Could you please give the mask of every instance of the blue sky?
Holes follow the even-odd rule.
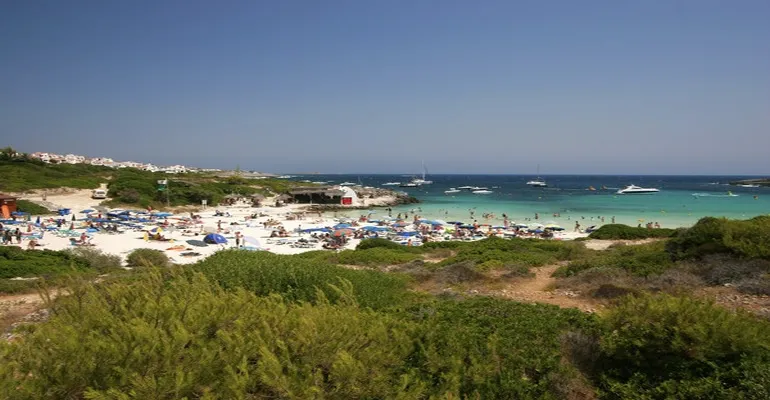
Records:
[[[723,174],[770,174],[770,22],[770,2],[763,0],[616,1],[602,0],[576,1],[333,0],[325,1],[179,1],[44,0],[4,2],[0,8],[0,143],[20,150],[71,153],[159,163],[283,172],[416,173],[423,159],[434,173],[533,173],[538,163],[542,173]]]

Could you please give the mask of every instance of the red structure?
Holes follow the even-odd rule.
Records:
[[[8,219],[11,217],[11,213],[15,212],[17,209],[17,203],[16,205],[17,198],[15,197],[3,194],[0,194],[0,214],[4,219]]]

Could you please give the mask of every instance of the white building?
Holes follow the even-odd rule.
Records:
[[[77,164],[84,163],[85,161],[85,157],[83,156],[71,154],[67,154],[66,156],[65,154],[63,161],[64,163],[73,164]]]

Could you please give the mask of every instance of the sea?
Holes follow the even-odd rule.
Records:
[[[392,207],[391,215],[408,214],[411,219],[416,214],[425,218],[452,221],[488,223],[502,223],[504,213],[511,221],[525,223],[536,221],[545,224],[554,223],[571,230],[578,222],[582,228],[614,222],[635,226],[656,223],[663,227],[689,227],[705,216],[745,219],[760,215],[770,215],[770,187],[748,188],[731,185],[727,182],[743,179],[758,178],[750,176],[621,176],[603,175],[549,175],[541,177],[549,184],[546,188],[530,187],[525,183],[534,178],[530,175],[431,175],[426,178],[434,183],[412,188],[382,185],[389,182],[409,182],[413,176],[399,175],[291,175],[291,180],[339,184],[344,182],[405,192],[418,199],[421,203]],[[630,184],[661,189],[657,194],[622,195],[615,193]],[[487,187],[493,194],[475,194],[465,190],[459,193],[445,194],[446,190],[463,186]],[[378,214],[388,214],[388,210],[372,208],[373,219]],[[357,210],[346,213],[353,217],[367,212]]]

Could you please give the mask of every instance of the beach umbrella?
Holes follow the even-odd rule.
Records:
[[[436,225],[447,225],[451,224],[443,220],[438,219],[433,221],[433,223]]]
[[[96,210],[90,209],[86,209],[79,212],[82,213],[86,214],[94,212]]]
[[[341,223],[334,226],[332,227],[336,230],[341,229],[347,229],[353,227],[349,224],[345,223]]]
[[[355,230],[347,228],[342,228],[344,229],[338,229],[334,231],[333,236],[337,237],[342,236],[349,236],[353,234]]]
[[[193,246],[200,247],[206,247],[207,245],[208,244],[200,240],[188,240],[185,242]]]
[[[166,217],[171,216],[174,214],[167,212],[159,212],[152,215],[159,217]]]
[[[163,232],[163,229],[160,227],[155,227],[148,231],[152,234],[159,234]]]
[[[243,239],[244,245],[248,244],[254,246],[252,247],[261,248],[261,244],[260,243],[256,238],[249,236],[244,236]]]
[[[410,225],[404,221],[399,221],[395,223],[391,226],[398,227],[404,227]]]
[[[213,233],[206,235],[203,240],[205,243],[212,244],[225,244],[227,243],[227,239],[223,236],[219,234]]]
[[[362,228],[364,231],[375,232],[381,232],[386,231],[389,229],[387,227],[375,226],[366,226]]]
[[[564,228],[554,223],[549,223],[551,224],[546,224],[545,227],[547,229],[553,230],[560,231],[564,230]]]

